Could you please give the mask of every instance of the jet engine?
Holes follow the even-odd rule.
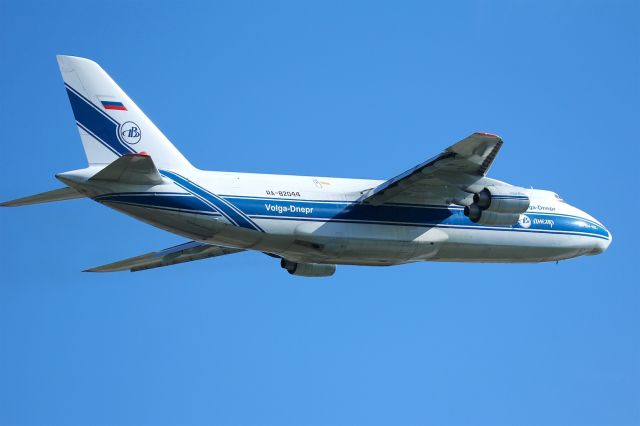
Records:
[[[493,186],[491,187],[486,187],[479,192],[473,195],[473,203],[464,209],[464,213],[472,222],[480,224],[502,226],[512,225],[518,222],[520,214],[525,212],[529,208],[530,202],[529,198],[521,188],[509,186]]]
[[[336,270],[336,265],[332,264],[301,263],[289,261],[285,259],[281,259],[281,267],[293,275],[311,277],[321,277],[332,276]]]
[[[519,214],[507,213],[499,213],[487,210],[483,210],[475,204],[473,204],[464,208],[464,213],[472,222],[485,225],[506,226],[515,224],[519,219]]]
[[[521,191],[516,187],[487,187],[473,196],[474,203],[484,210],[490,210],[501,213],[515,213],[520,214],[525,212],[528,208],[530,204],[529,198]]]

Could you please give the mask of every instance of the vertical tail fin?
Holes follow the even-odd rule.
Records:
[[[89,164],[109,164],[122,155],[144,151],[150,154],[159,167],[175,169],[193,168],[188,161],[98,64],[85,58],[59,55],[57,59]]]

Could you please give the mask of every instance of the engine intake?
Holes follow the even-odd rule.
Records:
[[[286,270],[292,275],[311,277],[323,277],[332,276],[336,270],[336,265],[332,264],[301,263],[289,261],[285,259],[281,259],[281,267]]]

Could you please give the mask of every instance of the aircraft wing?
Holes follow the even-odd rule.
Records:
[[[503,143],[502,139],[497,135],[476,132],[446,149],[440,154],[416,166],[370,190],[360,202],[378,205],[388,202],[422,202],[426,199],[451,199],[467,195],[462,191],[484,177],[497,155]]]
[[[115,272],[128,270],[132,272],[161,267],[213,257],[236,253],[245,250],[212,245],[193,241],[159,251],[149,253],[97,267],[86,270],[83,272]]]

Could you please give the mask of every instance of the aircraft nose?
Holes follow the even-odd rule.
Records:
[[[607,250],[607,249],[611,243],[612,239],[612,235],[609,231],[609,238],[605,240],[606,239],[598,239],[595,243],[593,248],[590,254],[600,254]]]
[[[579,215],[587,224],[591,223],[591,226],[597,226],[597,231],[593,238],[585,240],[583,248],[583,254],[588,255],[595,255],[600,254],[607,250],[612,241],[612,233],[599,221],[584,211],[577,209]]]
[[[592,249],[590,250],[589,255],[595,255],[600,254],[607,250],[612,241],[612,233],[606,227],[602,226],[607,232],[607,239],[601,238],[597,238],[593,243]]]

